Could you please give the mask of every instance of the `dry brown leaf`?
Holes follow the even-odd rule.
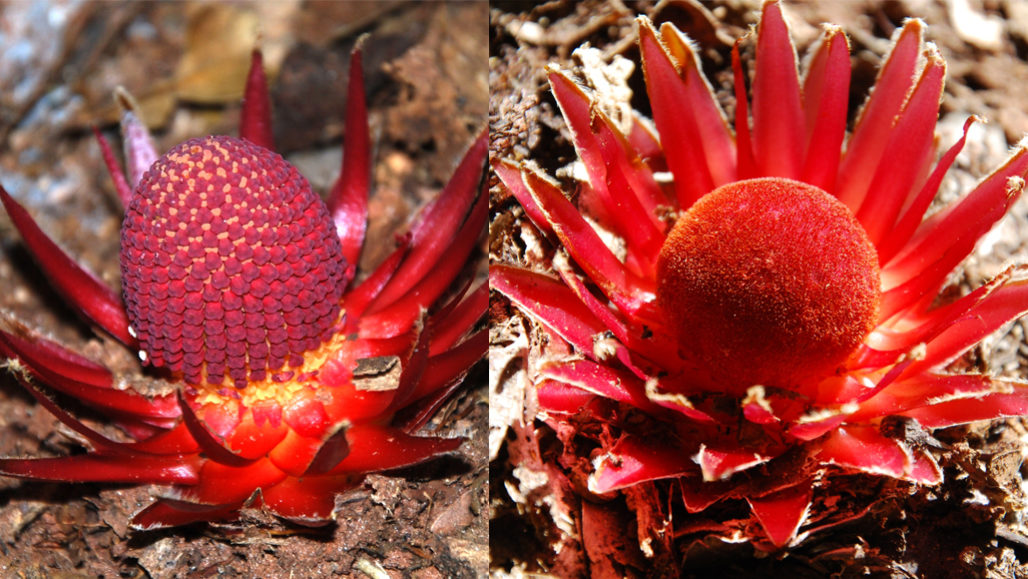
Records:
[[[223,4],[192,5],[188,11],[186,52],[179,63],[176,73],[176,92],[179,99],[206,104],[218,104],[240,100],[250,62],[251,51],[257,44],[259,21],[257,14],[252,9]]]

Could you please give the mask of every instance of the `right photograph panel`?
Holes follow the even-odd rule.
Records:
[[[490,535],[493,576],[630,577],[1016,576],[1028,570],[1024,457],[1028,451],[1028,204],[1023,194],[1028,173],[1028,63],[1028,12],[1016,2],[621,2],[491,2],[490,142]]]

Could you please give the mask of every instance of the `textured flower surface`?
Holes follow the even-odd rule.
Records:
[[[596,505],[623,492],[634,515],[643,554],[693,532],[772,551],[799,543],[811,531],[833,525],[830,514],[809,512],[817,492],[830,494],[834,476],[867,472],[930,486],[943,482],[941,467],[923,442],[934,428],[1028,413],[1028,385],[1019,380],[947,371],[948,365],[1006,323],[1028,312],[1028,268],[1013,265],[985,285],[957,299],[939,297],[951,274],[1022,193],[1028,171],[1028,150],[1022,141],[1003,164],[957,201],[929,211],[975,119],[966,121],[963,137],[937,157],[935,129],[947,66],[916,19],[897,29],[872,91],[846,134],[851,74],[849,42],[839,27],[827,25],[801,69],[779,2],[766,2],[755,35],[756,58],[749,95],[739,42],[732,51],[736,106],[730,123],[701,70],[695,44],[669,22],[657,28],[645,16],[638,20],[638,48],[653,125],[636,113],[613,115],[609,101],[592,95],[567,72],[551,66],[547,76],[578,153],[582,179],[572,200],[535,163],[494,160],[496,172],[542,237],[532,266],[493,264],[491,286],[537,323],[541,334],[527,374],[535,387],[539,415],[563,444],[558,464],[583,500],[579,528],[608,526],[612,520]],[[747,516],[723,523],[690,516],[731,500],[746,506]],[[603,548],[583,531],[585,551]]]
[[[123,175],[107,142],[99,137],[104,157],[126,211],[121,237],[124,300],[59,249],[14,199],[0,188],[3,205],[40,267],[78,313],[140,356],[157,381],[113,370],[7,319],[0,331],[0,349],[11,370],[32,396],[87,443],[90,452],[65,458],[0,458],[0,475],[56,481],[97,481],[166,484],[170,490],[132,518],[133,527],[143,529],[236,518],[243,507],[262,508],[298,524],[319,525],[332,521],[336,494],[357,485],[367,473],[420,463],[457,448],[463,439],[414,435],[460,386],[467,371],[486,352],[485,332],[475,328],[486,307],[485,284],[473,288],[487,205],[480,181],[485,160],[485,135],[477,139],[444,189],[397,239],[395,249],[375,270],[357,276],[367,222],[371,155],[360,49],[351,58],[343,169],[325,204],[298,171],[273,151],[268,90],[259,51],[255,53],[246,88],[239,137],[214,136],[186,141],[160,156],[128,101],[122,123],[128,171]],[[126,435],[115,439],[92,428],[64,408],[68,396],[91,408]]]

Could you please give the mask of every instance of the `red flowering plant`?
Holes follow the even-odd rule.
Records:
[[[851,70],[849,40],[838,26],[826,25],[801,68],[779,1],[765,2],[754,35],[755,63],[749,80],[739,40],[731,51],[735,114],[727,115],[699,64],[698,47],[670,22],[657,27],[645,16],[637,20],[638,52],[652,121],[590,90],[569,71],[550,65],[547,79],[577,152],[572,191],[551,179],[535,162],[496,158],[492,164],[505,190],[517,200],[524,249],[490,268],[491,288],[531,322],[527,376],[532,386],[529,406],[560,442],[555,456],[521,458],[541,463],[553,495],[582,494],[581,511],[563,512],[589,557],[605,552],[624,566],[634,555],[614,552],[620,536],[633,532],[642,554],[667,553],[680,537],[718,538],[772,551],[797,545],[813,530],[842,522],[832,516],[833,480],[861,472],[929,486],[943,482],[943,469],[925,442],[933,429],[1028,413],[1028,385],[1021,380],[948,369],[948,365],[1005,324],[1028,312],[1028,266],[1014,265],[960,298],[939,298],[952,273],[1021,195],[1028,172],[1028,146],[1021,142],[1003,163],[961,198],[935,210],[931,206],[975,119],[967,119],[962,137],[939,153],[935,130],[947,67],[917,19],[908,19],[895,33],[872,90],[848,130]],[[631,526],[599,506],[621,495],[636,521]],[[707,515],[728,503],[729,518]],[[542,436],[527,426],[520,436]]]
[[[476,280],[487,207],[482,181],[486,150],[485,133],[475,140],[447,185],[396,238],[391,253],[372,271],[357,272],[367,230],[372,151],[365,100],[360,44],[352,53],[346,111],[345,152],[338,180],[324,202],[297,170],[274,151],[269,94],[260,52],[254,50],[237,137],[213,136],[189,140],[160,155],[125,94],[122,124],[127,170],[123,173],[107,141],[97,133],[105,161],[125,209],[120,252],[124,299],[59,248],[5,189],[0,194],[6,213],[42,270],[75,311],[139,357],[146,371],[114,369],[44,336],[7,315],[0,324],[0,352],[12,374],[40,404],[83,440],[89,452],[53,458],[0,457],[0,475],[47,481],[149,483],[168,485],[156,500],[132,518],[133,528],[146,529],[237,518],[243,508],[260,508],[300,525],[326,525],[334,519],[336,495],[360,484],[367,473],[417,464],[457,449],[464,439],[417,434],[434,414],[460,388],[468,371],[486,352],[486,333],[477,327],[486,307],[487,287]],[[67,408],[73,398],[122,432],[121,438],[97,430]]]

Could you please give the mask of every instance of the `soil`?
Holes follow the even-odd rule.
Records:
[[[375,160],[368,244],[360,266],[365,272],[391,250],[393,236],[443,186],[468,146],[486,125],[488,8],[484,2],[422,3],[394,2],[85,3],[55,0],[0,5],[0,181],[67,252],[117,289],[120,205],[91,132],[96,126],[116,144],[118,112],[111,94],[120,85],[134,96],[162,151],[192,136],[236,132],[242,88],[253,46],[261,44],[270,76],[277,148],[309,178],[316,190],[327,191],[338,173],[349,52],[363,33],[366,79]],[[300,576],[471,577],[484,575],[488,566],[486,448],[488,404],[484,363],[475,367],[460,394],[425,428],[445,436],[464,436],[470,441],[457,452],[416,468],[368,476],[362,486],[337,498],[338,523],[320,531],[298,527],[252,512],[241,521],[143,533],[128,530],[128,520],[162,488],[87,484],[49,484],[0,478],[0,575],[7,577],[296,577]],[[0,315],[35,329],[88,356],[140,370],[131,356],[81,322],[36,268],[6,215],[0,215]],[[66,430],[4,373],[0,378],[0,456],[59,456],[83,451]]]
[[[770,554],[692,533],[669,539],[682,575],[693,577],[1028,577],[1028,534],[1022,523],[1026,505],[1024,457],[1028,451],[1025,419],[1012,419],[935,431],[941,449],[934,454],[945,470],[945,484],[931,489],[859,474],[833,479],[841,499],[837,504],[816,506],[852,520],[830,528],[805,527],[811,532],[791,550]],[[490,460],[491,573],[496,577],[547,574],[585,577],[616,569],[628,577],[667,574],[668,553],[644,556],[631,528],[658,524],[634,507],[654,498],[628,492],[601,505],[581,500],[573,490],[547,484],[547,474],[563,439],[537,419],[526,386],[525,367],[532,341],[532,324],[494,294],[492,314]],[[729,0],[699,4],[690,0],[640,1],[598,0],[579,2],[558,0],[534,5],[517,2],[491,2],[490,128],[493,158],[535,161],[546,173],[568,182],[575,151],[546,81],[546,65],[556,63],[566,70],[578,66],[571,52],[585,43],[597,49],[605,64],[620,56],[638,63],[634,18],[643,13],[658,22],[671,21],[699,45],[703,68],[731,116],[731,44],[756,22],[761,3],[756,0]],[[941,148],[955,141],[968,114],[989,120],[972,129],[968,143],[942,189],[939,202],[952,200],[1003,161],[1010,146],[1028,133],[1028,63],[1028,9],[1017,0],[854,0],[846,2],[786,2],[786,14],[800,54],[818,37],[821,22],[841,24],[849,36],[853,64],[852,111],[866,96],[893,31],[908,17],[920,17],[928,24],[927,39],[937,44],[949,67],[938,132]],[[949,295],[959,295],[993,277],[1012,262],[1028,263],[1028,202],[1022,199],[953,276]],[[493,178],[490,256],[495,262],[544,267],[549,243],[520,224],[521,209],[506,189]],[[1023,379],[1028,371],[1028,323],[1023,320],[1009,324],[955,365]],[[616,561],[589,560],[577,526],[586,517],[609,533],[601,539],[624,547]],[[642,74],[638,66],[626,77],[631,107],[648,114]],[[711,518],[725,520],[745,516],[738,504],[718,504]]]

